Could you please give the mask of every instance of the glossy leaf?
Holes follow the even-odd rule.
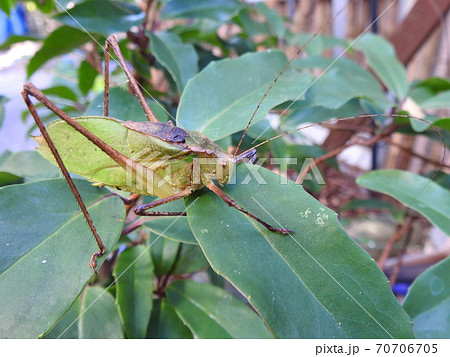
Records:
[[[0,274],[0,337],[35,338],[49,330],[69,308],[94,274],[89,264],[92,255],[98,248],[65,180],[61,179],[54,179],[0,188]],[[122,230],[125,212],[123,202],[117,197],[102,198],[110,191],[91,186],[87,181],[76,179],[76,183],[89,210],[95,225],[107,248],[107,252],[111,251],[118,239]],[[98,260],[99,266],[107,258],[106,254]]]
[[[193,336],[189,329],[177,315],[173,307],[168,300],[165,298],[155,300],[153,304],[154,306],[148,329],[147,338],[160,339],[177,338],[175,339],[188,338],[193,338]]]
[[[161,13],[161,17],[164,19],[179,18],[190,18],[194,19],[201,18],[206,18],[224,22],[234,16],[242,6],[241,2],[234,0],[198,0],[194,1],[174,0],[169,0],[166,4]]]
[[[281,51],[269,51],[265,52],[247,54],[236,59],[227,59],[211,63],[188,83],[182,95],[177,113],[177,124],[186,129],[200,131],[211,140],[215,141],[245,128],[254,111],[264,94],[283,67],[287,64],[287,57]],[[298,72],[290,68],[277,82],[262,104],[255,118],[254,123],[262,119],[270,109],[279,104],[291,100],[300,99],[302,93],[307,87],[311,79],[310,74]]]
[[[138,6],[129,2],[106,0],[86,0],[76,5],[72,8],[55,16],[55,19],[62,22],[67,25],[78,29],[82,28],[86,31],[101,34],[106,36],[118,32],[124,32],[130,29],[131,27],[140,25],[144,18],[144,14]]]
[[[27,67],[27,76],[28,78],[45,63],[52,58],[70,52],[85,43],[91,40],[91,37],[85,32],[77,28],[66,26],[61,26],[52,32],[44,41],[42,46],[30,60]]]
[[[102,287],[95,286],[93,287],[88,287],[84,292],[81,299],[80,312],[78,323],[79,334],[79,338],[86,339],[112,339],[123,338],[123,335],[118,311],[114,303],[114,299],[110,293]]]
[[[78,86],[81,91],[84,95],[87,95],[89,91],[92,87],[94,83],[95,79],[99,73],[96,71],[94,67],[85,60],[86,61],[82,61],[78,70]]]
[[[374,76],[353,61],[341,58],[336,63],[334,60],[320,56],[311,56],[307,58],[295,61],[295,65],[300,68],[320,68],[325,70],[324,74],[318,77],[308,90],[306,97],[310,106],[319,106],[332,109],[337,109],[342,107],[351,100],[355,98],[364,98],[384,109],[389,107],[391,104],[384,94],[380,85]]]
[[[450,309],[450,257],[444,260],[428,269],[418,277],[416,279],[410,288],[404,302],[403,306],[413,320],[414,324],[414,332],[418,338],[450,338],[450,317],[449,313]]]
[[[198,199],[187,211],[190,224],[203,251],[214,270],[232,283],[249,301],[262,317],[275,337],[284,338],[413,338],[412,328],[408,317],[390,291],[388,281],[367,253],[358,246],[345,232],[337,221],[336,214],[311,197],[299,186],[290,181],[285,184],[280,184],[280,176],[262,168],[257,171],[261,175],[259,184],[253,176],[247,186],[241,183],[250,172],[246,165],[239,165],[237,169],[237,184],[228,184],[222,188],[239,205],[272,224],[294,230],[294,234],[286,236],[271,232],[252,219],[227,205],[215,195],[207,192],[200,192],[187,199],[187,205]]]
[[[197,243],[189,225],[187,218],[184,216],[178,216],[174,217],[156,217],[144,223],[144,226],[157,235],[173,240],[190,244],[197,244]],[[181,212],[185,211],[185,208],[182,200],[177,200],[155,208],[149,211]]]
[[[196,338],[269,338],[271,337],[262,320],[249,307],[226,291],[212,285],[199,283],[189,280],[176,280],[167,287],[166,293],[177,314],[190,329]]]
[[[149,241],[151,257],[154,264],[154,272],[157,277],[160,277],[166,274],[173,266],[180,248],[180,243],[169,239],[165,239],[159,235],[151,234]]]
[[[181,95],[189,79],[193,77],[198,71],[198,56],[193,46],[182,42],[180,37],[172,33],[167,32],[151,33],[150,48],[152,53],[157,59],[168,71],[177,85],[178,93]]]
[[[425,216],[445,233],[450,235],[450,192],[441,186],[429,179],[406,171],[396,170],[376,170],[358,177],[357,183],[362,186],[375,191],[384,193],[393,197],[406,206],[409,207]]]
[[[116,280],[116,300],[121,318],[123,322],[126,334],[128,338],[145,338],[148,324],[152,308],[153,296],[153,266],[150,253],[147,247],[141,245],[125,249],[120,255],[117,261],[114,271],[114,276]]]
[[[388,88],[396,95],[397,99],[401,100],[405,99],[409,89],[409,85],[407,81],[406,73],[405,69],[396,56],[394,48],[391,44],[379,36],[371,34],[364,34],[354,45],[355,48],[362,51],[365,55],[368,63],[371,68]]]
[[[14,153],[8,156],[6,160],[0,162],[0,171],[6,172],[28,179],[33,180],[47,178],[57,178],[60,174],[58,168],[53,165],[36,152],[34,151],[23,151]]]
[[[127,91],[119,87],[110,88],[110,97],[109,116],[124,121],[146,121],[148,120],[137,98]],[[85,115],[103,115],[103,107],[104,93],[102,92],[95,97],[89,105],[84,114]],[[167,113],[162,105],[152,100],[146,100],[159,121],[163,122],[167,122],[169,118]]]
[[[180,275],[193,273],[205,268],[209,267],[209,264],[201,250],[198,245],[186,244],[182,244],[181,248],[173,269],[173,275]]]

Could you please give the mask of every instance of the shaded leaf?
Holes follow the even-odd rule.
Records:
[[[106,339],[123,338],[123,335],[118,311],[114,303],[114,299],[110,293],[105,289],[97,286],[87,288],[81,298],[80,313],[78,322],[79,338],[86,339]]]
[[[235,15],[243,5],[240,2],[235,0],[198,0],[194,1],[174,0],[166,1],[166,6],[162,9],[161,15],[162,19],[179,18],[191,18],[195,19],[200,18],[208,18],[222,22],[226,21]]]
[[[236,59],[226,59],[211,63],[188,83],[182,95],[177,113],[177,124],[186,129],[200,131],[211,140],[215,141],[245,128],[254,111],[264,94],[281,70],[287,63],[287,57],[281,51],[268,51],[264,52],[247,54]],[[254,123],[262,119],[272,107],[287,101],[299,99],[302,92],[310,82],[311,75],[290,69],[279,79],[261,105],[254,119]]]
[[[77,29],[81,27],[86,31],[101,34],[107,36],[113,33],[120,32],[124,32],[130,29],[131,27],[140,25],[144,18],[144,14],[138,6],[129,2],[106,0],[87,0],[77,4],[72,8],[55,16],[54,19],[62,22],[67,25]]]
[[[166,274],[172,267],[177,257],[180,247],[180,243],[169,239],[165,239],[158,235],[151,234],[149,241],[151,257],[154,264],[154,272],[157,277],[160,277]]]
[[[127,91],[119,87],[110,88],[109,116],[124,121],[130,120],[131,121],[148,121],[148,120],[137,98]],[[83,115],[103,115],[104,92],[102,92],[95,97],[91,102]],[[168,115],[163,106],[152,100],[146,100],[159,121],[164,122],[168,121]]]
[[[28,41],[38,41],[43,39],[41,38],[32,36],[16,35],[11,35],[6,41],[0,44],[0,50],[3,50],[8,48],[12,45],[18,43]]]
[[[391,292],[387,279],[367,253],[358,246],[345,232],[336,219],[336,214],[311,197],[299,186],[290,181],[281,185],[279,176],[261,167],[258,172],[267,184],[252,179],[248,184],[227,185],[222,188],[231,198],[245,209],[271,224],[294,230],[294,234],[286,236],[271,232],[252,219],[238,211],[228,207],[219,197],[207,192],[199,192],[186,199],[188,204],[199,198],[188,210],[188,219],[199,244],[214,270],[232,283],[248,300],[263,318],[276,338],[362,338],[413,337],[411,325],[408,317]],[[238,165],[237,170],[237,182],[241,183],[249,173],[247,165]]]
[[[64,179],[54,179],[0,188],[0,285],[0,337],[5,338],[35,338],[49,330],[69,308],[94,274],[89,264],[92,254],[99,249]],[[75,180],[84,201],[89,209],[92,219],[109,253],[121,234],[125,214],[124,205],[118,197],[110,197],[102,199],[110,191],[94,187],[84,180]],[[106,254],[98,260],[99,267],[106,258]],[[26,217],[26,225],[22,222]]]
[[[168,298],[178,315],[191,330],[196,338],[271,338],[262,320],[247,306],[242,302],[224,290],[212,285],[199,283],[189,280],[178,280],[173,282],[167,287],[166,292]]]
[[[64,99],[70,100],[76,102],[77,100],[77,96],[73,91],[73,90],[66,86],[56,86],[41,90],[45,95],[50,96],[57,96]]]
[[[92,87],[94,83],[96,76],[97,78],[98,73],[92,65],[91,65],[85,60],[83,61],[82,61],[78,70],[78,86],[81,91],[84,95],[87,95],[89,91]]]
[[[450,192],[431,180],[415,174],[406,171],[396,170],[376,170],[365,174],[357,178],[357,183],[366,188],[392,196],[406,206],[409,207],[425,216],[434,224],[444,232],[450,235]]]
[[[166,32],[160,32],[158,33],[152,33],[151,36],[150,48],[153,54],[157,59],[168,71],[177,85],[178,93],[181,94],[188,80],[194,76],[198,71],[198,56],[193,46],[182,42],[180,37],[172,33]]]
[[[373,34],[365,34],[353,45],[356,49],[360,50],[365,54],[367,62],[372,69],[382,81],[396,96],[399,101],[405,99],[409,89],[409,85],[407,81],[406,73],[405,69],[396,56],[394,48],[391,44],[381,37]]]
[[[189,329],[177,315],[173,307],[168,300],[166,298],[155,300],[153,304],[154,306],[148,329],[147,338],[156,339],[161,339],[174,338],[178,339],[185,338],[193,338],[193,336]]]
[[[140,245],[125,249],[120,255],[117,261],[113,274],[116,280],[116,300],[121,318],[123,322],[126,334],[128,338],[145,338],[148,324],[152,308],[153,296],[153,266],[150,253],[147,247]]]
[[[0,171],[7,172],[27,179],[34,180],[46,178],[57,178],[60,174],[58,168],[46,160],[35,151],[23,151],[19,152],[13,153],[7,157],[7,159],[0,163]]]
[[[428,269],[418,277],[416,279],[410,288],[404,302],[403,306],[413,320],[414,324],[414,332],[418,338],[450,338],[450,317],[449,313],[450,309],[450,257],[444,260]]]
[[[30,60],[27,67],[27,76],[28,78],[45,63],[52,58],[70,52],[85,43],[91,40],[91,37],[85,32],[76,28],[65,26],[61,26],[52,32],[44,41],[42,46]]]
[[[144,226],[159,236],[173,240],[190,244],[197,244],[194,235],[193,235],[187,219],[185,216],[178,216],[174,217],[156,217],[144,223]],[[149,211],[179,212],[183,212],[185,208],[182,200],[177,200],[172,202],[168,203],[163,206],[152,209]]]

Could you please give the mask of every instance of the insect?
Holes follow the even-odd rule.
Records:
[[[250,149],[239,155],[228,154],[215,143],[199,132],[186,130],[166,123],[159,122],[147,103],[136,81],[132,75],[125,61],[114,36],[109,36],[105,46],[105,74],[104,117],[86,117],[72,118],[61,110],[30,82],[24,85],[22,95],[42,135],[38,139],[41,153],[50,160],[54,159],[66,179],[99,247],[99,251],[93,254],[90,263],[92,270],[96,268],[96,259],[105,253],[105,247],[97,232],[87,209],[70,176],[62,158],[48,132],[56,127],[67,124],[103,151],[111,162],[103,165],[113,165],[124,174],[120,177],[103,177],[99,182],[98,175],[74,171],[96,181],[100,184],[143,195],[157,196],[161,198],[133,209],[138,216],[185,216],[187,212],[154,212],[149,210],[164,204],[187,197],[197,190],[205,186],[223,200],[227,205],[236,209],[256,220],[269,230],[285,235],[293,232],[285,228],[276,228],[241,207],[215,184],[214,180],[223,185],[228,182],[233,165],[246,160],[252,164],[256,158],[256,149]],[[148,122],[122,122],[109,117],[109,69],[110,48],[114,51],[148,119]],[[132,148],[128,157],[84,127],[93,122],[103,121],[116,127],[130,137],[129,142],[138,141],[140,146],[145,141],[145,158],[129,159],[135,153]],[[29,96],[35,98],[63,120],[51,124],[48,131],[44,126]]]
[[[31,83],[25,83],[22,95],[42,135],[38,140],[40,144],[39,149],[44,156],[56,162],[68,183],[97,243],[99,250],[92,255],[90,266],[95,271],[97,266],[96,259],[105,253],[105,247],[96,230],[88,211],[69,174],[68,170],[51,137],[51,132],[68,128],[67,124],[93,144],[92,151],[102,150],[101,168],[106,167],[110,170],[97,169],[91,172],[69,169],[70,171],[89,178],[97,184],[111,186],[128,192],[159,197],[156,201],[135,207],[134,212],[140,216],[185,216],[187,212],[155,212],[149,210],[164,204],[187,197],[197,190],[206,187],[223,200],[227,205],[236,209],[257,221],[269,230],[284,235],[292,233],[289,229],[273,226],[241,207],[216,184],[224,185],[228,183],[233,165],[247,160],[252,164],[256,158],[256,148],[260,144],[238,155],[238,151],[253,118],[251,118],[233,155],[228,153],[201,133],[180,128],[168,123],[160,123],[148,105],[119,48],[116,38],[110,35],[105,44],[105,72],[104,111],[102,117],[86,117],[72,118],[62,111]],[[109,116],[109,65],[111,48],[114,51],[128,79],[133,92],[138,99],[148,120],[147,122],[122,122]],[[125,141],[116,148],[100,137],[91,128],[94,122],[112,128],[115,134],[122,135]],[[63,120],[52,124],[46,129],[29,97],[35,98]],[[291,62],[289,62],[266,92],[257,107],[255,113],[269,91]],[[90,155],[86,155],[86,166],[91,166]],[[289,132],[264,141],[264,143],[288,134]],[[72,129],[67,135],[75,134]],[[92,152],[94,159],[99,155]],[[131,203],[124,198],[125,203]]]

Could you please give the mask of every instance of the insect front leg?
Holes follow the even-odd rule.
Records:
[[[165,198],[159,199],[149,203],[140,206],[134,209],[135,214],[141,216],[186,216],[186,212],[148,212],[147,210],[151,209],[164,204],[183,198],[187,197],[192,194],[192,190],[188,189],[181,192]]]
[[[260,223],[264,226],[270,231],[279,233],[284,235],[288,235],[289,233],[293,233],[293,231],[283,228],[276,228],[272,226],[267,223],[241,207],[230,197],[218,187],[213,183],[206,186],[224,201],[227,205],[236,209],[254,219]]]
[[[38,96],[37,99],[48,108],[63,119],[58,113],[60,110],[54,103],[44,96],[41,99],[40,93],[35,92],[31,83],[27,83],[22,91],[22,95],[27,106],[52,153],[77,202],[94,237],[99,249],[99,251],[93,254],[90,261],[90,266],[97,274],[96,265],[97,267],[96,259],[102,256],[107,251],[95,227],[88,211],[82,199],[78,190],[75,185],[56,148],[43,123],[37,112],[35,107],[31,101],[29,96]]]
[[[108,117],[109,109],[109,74],[110,48],[112,48],[118,59],[122,68],[124,71],[129,81],[133,91],[140,103],[149,121],[154,122],[160,122],[158,120],[146,101],[141,91],[137,82],[131,73],[129,68],[123,56],[116,39],[115,36],[112,35],[107,38],[105,45],[105,63],[104,74],[105,80],[104,103],[104,115]]]

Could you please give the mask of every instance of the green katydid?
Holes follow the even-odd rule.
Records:
[[[186,212],[157,212],[147,211],[153,208],[188,196],[194,191],[206,186],[230,206],[253,218],[271,231],[286,235],[292,232],[285,228],[275,228],[238,205],[212,181],[216,180],[221,184],[226,184],[230,177],[233,165],[247,158],[251,164],[255,160],[256,150],[250,149],[239,155],[230,155],[200,132],[190,131],[165,123],[160,123],[146,102],[121,53],[117,42],[114,36],[109,36],[105,46],[105,74],[104,117],[85,117],[71,118],[61,110],[30,82],[24,85],[22,95],[42,135],[36,139],[40,145],[38,150],[48,159],[57,163],[68,183],[96,240],[99,251],[93,254],[90,265],[95,270],[97,258],[105,254],[105,248],[88,212],[49,133],[53,132],[69,136],[78,132],[94,144],[93,149],[99,148],[105,153],[93,152],[93,160],[97,160],[100,154],[101,167],[113,167],[113,173],[103,172],[97,168],[86,172],[70,171],[85,176],[101,185],[110,186],[133,193],[161,197],[159,199],[134,209],[135,214],[143,216],[165,216],[186,215]],[[109,97],[109,51],[111,47],[115,52],[135,94],[138,98],[149,122],[124,122],[108,117]],[[49,125],[48,131],[44,126],[31,100],[31,95],[62,119]],[[93,126],[100,127],[100,132],[105,127],[111,132],[124,140],[119,146],[121,150],[116,149],[101,139],[93,132],[87,129]],[[87,157],[87,168],[93,163]],[[132,159],[137,153],[140,158]],[[194,159],[206,159],[199,162]]]
[[[230,206],[235,208],[254,219],[272,231],[283,234],[289,234],[291,230],[284,228],[275,228],[238,205],[215,184],[214,180],[222,185],[228,182],[233,165],[244,160],[254,161],[256,157],[256,146],[238,155],[237,152],[257,110],[267,94],[289,65],[291,61],[282,69],[273,83],[268,89],[255,110],[233,155],[228,154],[217,145],[202,134],[159,122],[146,102],[121,53],[115,38],[111,36],[107,40],[105,48],[105,77],[104,112],[102,117],[86,117],[72,118],[63,112],[42,93],[30,83],[24,84],[23,97],[42,134],[37,140],[41,145],[39,150],[47,158],[57,163],[68,183],[98,244],[99,251],[93,254],[90,265],[95,270],[97,258],[105,253],[105,249],[86,208],[69,174],[65,164],[52,141],[51,136],[63,136],[81,135],[85,137],[87,143],[92,142],[90,155],[86,155],[85,169],[74,170],[69,166],[70,171],[86,177],[100,185],[107,185],[138,194],[157,196],[161,198],[150,203],[142,205],[134,209],[135,213],[142,216],[165,216],[186,215],[186,212],[154,212],[148,210],[172,201],[186,197],[196,190],[206,186]],[[149,122],[122,122],[109,116],[109,52],[112,48],[128,78],[132,91],[137,96]],[[34,97],[63,120],[50,124],[47,132],[29,97]],[[109,171],[90,168],[94,161],[99,161],[99,168],[109,167]],[[284,133],[259,144],[276,139],[289,133]],[[117,139],[115,145],[108,144],[113,136]],[[200,159],[200,166],[195,167],[194,159]]]

